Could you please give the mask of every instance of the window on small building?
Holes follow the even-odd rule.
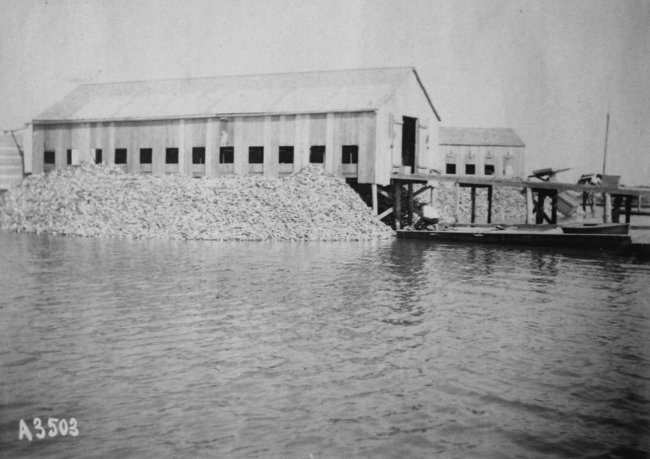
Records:
[[[249,164],[263,164],[264,154],[264,147],[260,146],[252,146],[250,147],[249,148]]]
[[[166,164],[178,164],[179,156],[179,149],[177,148],[166,148]]]
[[[294,146],[279,146],[279,164],[293,164],[294,160]]]
[[[489,176],[489,175],[493,175],[495,174],[494,155],[491,151],[488,151],[485,157],[484,164],[484,175]]]
[[[73,150],[69,149],[67,151],[67,164],[70,165],[72,164],[72,151]]]
[[[150,148],[143,148],[141,149],[140,150],[140,164],[152,164],[152,158],[153,150]]]
[[[97,164],[101,164],[103,160],[102,151],[102,149],[94,149],[95,153],[94,157],[96,165]]]
[[[451,151],[449,151],[446,156],[446,162],[445,173],[454,175],[457,174],[457,170],[456,165],[457,159],[455,154]]]
[[[119,148],[115,150],[115,164],[126,164],[127,162],[127,149]]]
[[[192,150],[192,164],[205,164],[205,147],[193,147]]]
[[[342,148],[342,164],[358,164],[358,145],[343,145]]]
[[[234,163],[234,147],[220,147],[219,162],[221,164],[230,164]]]
[[[46,150],[45,152],[44,150],[44,164],[55,164],[55,151],[50,150]]]
[[[324,163],[325,151],[325,146],[311,146],[310,151],[310,163],[316,164],[320,164]]]
[[[465,167],[465,174],[468,175],[475,175],[476,171],[476,167],[475,164],[466,164]]]

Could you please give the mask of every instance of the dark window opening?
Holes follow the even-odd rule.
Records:
[[[292,146],[280,146],[279,149],[279,163],[282,164],[292,164],[294,161],[294,147]]]
[[[115,164],[126,164],[127,162],[127,149],[120,148],[115,150]]]
[[[152,164],[152,156],[153,150],[150,148],[143,148],[141,149],[140,150],[140,164]]]
[[[103,159],[102,153],[102,149],[95,149],[95,163],[98,164],[102,163]]]
[[[205,147],[193,147],[192,150],[192,164],[205,164]]]
[[[263,164],[264,152],[264,148],[260,146],[252,146],[250,147],[249,148],[249,164]]]
[[[465,174],[468,175],[475,175],[475,171],[476,169],[474,164],[466,164],[465,167]]]
[[[69,149],[67,151],[67,164],[70,165],[72,164],[72,151],[73,150]]]
[[[320,164],[324,163],[325,151],[325,146],[311,146],[310,151],[310,163],[319,164]]]
[[[491,164],[486,164],[484,167],[484,174],[487,175],[494,175],[495,171],[495,166]]]
[[[55,164],[55,151],[47,151],[47,149],[44,153],[44,164]]]
[[[413,167],[415,166],[416,142],[417,118],[403,117],[402,136],[402,165]]]
[[[166,148],[166,164],[178,164],[179,156],[179,149],[177,148]]]
[[[224,164],[230,164],[234,163],[234,147],[220,147],[219,163]]]
[[[447,163],[446,166],[446,174],[456,174],[456,164],[454,163]]]
[[[342,164],[358,164],[358,145],[343,145],[342,148]]]

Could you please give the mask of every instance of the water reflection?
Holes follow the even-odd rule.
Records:
[[[530,457],[542,454],[595,457],[648,453],[650,370],[648,264],[602,255],[399,241],[372,243],[212,243],[54,238],[0,233],[4,254],[0,258],[0,333],[4,345],[0,349],[0,444],[9,457],[233,457],[431,457],[487,456]],[[17,440],[17,420],[37,416],[78,417],[84,436],[28,444]]]

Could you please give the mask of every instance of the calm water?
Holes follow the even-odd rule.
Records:
[[[423,244],[413,240],[374,243],[230,243],[103,240],[46,237],[0,232],[0,456],[10,458],[414,458],[647,457],[650,449],[650,263],[611,256],[534,250]],[[18,440],[21,418],[35,436],[34,417],[76,420],[79,434]]]

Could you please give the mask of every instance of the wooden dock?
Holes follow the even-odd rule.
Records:
[[[546,181],[503,179],[485,177],[457,176],[430,174],[412,174],[394,173],[391,177],[394,189],[396,230],[400,228],[402,210],[401,205],[401,187],[406,184],[408,188],[409,202],[418,194],[435,182],[451,182],[455,184],[457,191],[456,204],[458,208],[458,194],[461,187],[471,188],[472,203],[471,216],[471,222],[475,223],[476,192],[477,188],[488,188],[488,212],[487,219],[488,223],[492,223],[492,191],[494,186],[505,187],[515,187],[525,190],[527,211],[526,218],[526,224],[557,224],[558,196],[560,192],[570,190],[584,193],[603,194],[605,205],[604,219],[606,223],[619,221],[619,214],[625,215],[625,222],[630,223],[632,207],[632,199],[637,198],[650,199],[650,188],[632,187],[622,187],[580,184]],[[546,215],[544,203],[547,197],[551,202],[551,215]],[[415,193],[413,191],[413,184],[425,184],[424,188]],[[413,208],[408,208],[409,224],[412,224]],[[616,212],[611,207],[612,198],[615,202]],[[394,209],[390,209],[379,217],[381,218]]]

